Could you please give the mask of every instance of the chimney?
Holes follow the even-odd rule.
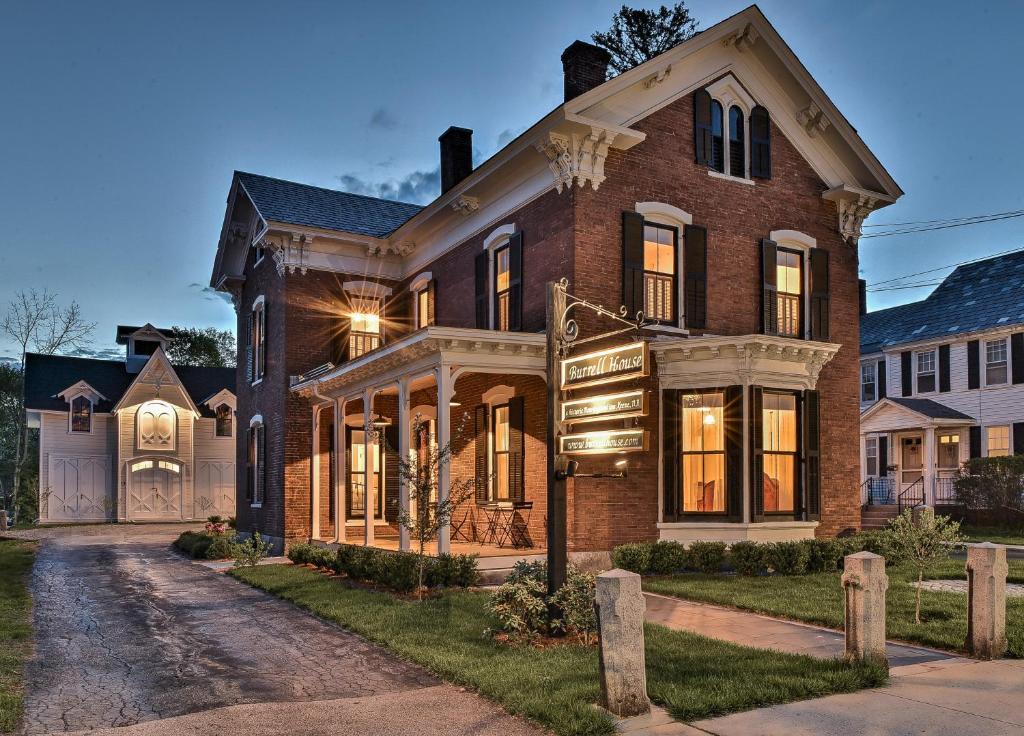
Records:
[[[611,59],[610,53],[599,47],[582,41],[576,40],[564,50],[561,56],[564,75],[564,98],[566,102],[581,95],[606,81],[608,65]]]
[[[455,186],[470,174],[473,170],[472,159],[472,130],[464,128],[451,126],[438,138],[440,145],[440,161],[441,193],[443,194]]]
[[[859,315],[863,316],[867,314],[866,279],[858,279],[859,295]]]

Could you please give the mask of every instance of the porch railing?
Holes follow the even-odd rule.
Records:
[[[925,489],[924,478],[922,477],[900,492],[897,498],[898,513],[902,513],[904,509],[911,509],[925,504]]]
[[[936,506],[941,505],[957,505],[957,501],[954,482],[955,478],[945,477],[935,477],[934,496],[934,503]]]
[[[894,504],[896,500],[894,494],[895,486],[893,477],[883,476],[881,477],[870,477],[861,484],[861,506]]]

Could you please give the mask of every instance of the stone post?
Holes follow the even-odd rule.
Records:
[[[643,624],[646,605],[641,588],[640,575],[620,569],[614,569],[596,576],[596,602],[598,618],[600,668],[603,706],[613,714],[623,718],[649,713],[650,705],[646,690],[646,679]]]
[[[8,530],[8,526],[7,511],[0,509],[0,532],[4,532]]]
[[[968,653],[980,659],[995,659],[1001,657],[1007,648],[1006,627],[1006,582],[1008,569],[1005,547],[988,542],[968,547],[966,568],[968,580],[968,630],[965,647]]]
[[[845,556],[842,582],[846,597],[845,613],[846,655],[847,660],[874,661],[887,665],[886,646],[886,592],[888,585],[884,557],[866,551]]]

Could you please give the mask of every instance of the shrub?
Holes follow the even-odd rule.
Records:
[[[507,580],[492,593],[486,608],[497,620],[502,630],[519,637],[532,637],[548,633],[548,617],[546,595],[546,583],[530,575],[525,574],[514,580]]]
[[[724,542],[714,542],[696,541],[691,543],[688,549],[688,563],[690,567],[700,572],[710,574],[719,572],[724,561],[727,547]]]
[[[806,574],[808,568],[809,550],[808,545],[801,541],[785,541],[774,543],[768,546],[767,551],[768,564],[776,573],[784,575],[799,575]]]
[[[1022,489],[1024,489],[1024,455],[1010,455],[999,457],[973,458],[963,465],[958,476],[954,479],[954,489],[958,504],[973,509],[1001,510],[1006,507],[1022,509]]]
[[[357,580],[371,580],[373,572],[373,559],[376,551],[372,548],[356,545],[340,545],[337,554],[337,571]]]
[[[240,543],[236,543],[232,545],[233,556],[235,557],[234,567],[254,567],[263,559],[267,557],[272,548],[272,544],[263,540],[258,532],[253,532],[252,536]]]
[[[809,554],[807,566],[808,572],[836,572],[845,553],[846,546],[844,540],[829,538],[807,540]]]
[[[406,593],[416,589],[419,583],[419,555],[404,551],[397,552],[386,552],[373,555],[370,565],[371,569],[371,581],[399,592]]]
[[[206,535],[197,532],[187,531],[180,534],[178,538],[174,541],[173,546],[183,553],[195,558],[195,549],[198,543],[204,539]]]
[[[311,562],[314,545],[306,543],[297,543],[290,546],[287,551],[287,556],[290,561],[298,565],[307,564]]]
[[[507,576],[506,581],[515,583],[527,579],[535,580],[546,584],[547,576],[547,567],[545,562],[541,561],[530,562],[525,560],[518,560],[514,565],[511,573]]]
[[[741,541],[735,543],[731,546],[729,555],[732,566],[740,575],[755,576],[762,574],[765,570],[767,565],[764,545],[751,541]]]
[[[212,538],[205,551],[205,558],[212,560],[222,560],[230,558],[234,556],[234,551],[235,539],[233,535],[220,534]]]
[[[223,517],[216,515],[208,517],[205,526],[205,532],[216,535],[224,534],[227,528],[227,522]]]
[[[233,535],[219,534],[213,534],[206,532],[185,531],[174,541],[173,546],[183,553],[195,559],[225,559],[233,556],[231,545],[235,542]]]
[[[596,579],[595,574],[583,572],[570,565],[565,584],[548,600],[561,610],[562,618],[556,622],[552,622],[554,627],[579,638],[582,643],[589,644],[596,640],[597,626],[597,616],[595,607]]]
[[[687,552],[684,546],[678,542],[672,541],[659,541],[651,546],[649,570],[652,574],[661,575],[666,575],[678,572],[686,567],[688,561]]]
[[[547,597],[547,563],[518,561],[504,583],[493,592],[486,608],[497,618],[501,629],[516,637],[531,638],[550,634],[555,631],[563,631],[586,644],[592,643],[596,637],[597,619],[594,607],[596,580],[595,575],[583,572],[573,565],[568,565],[566,582],[553,596]],[[554,604],[562,611],[562,618],[553,621],[548,618],[548,606]]]
[[[431,587],[460,587],[464,588],[476,585],[479,580],[478,561],[477,555],[463,554],[452,555],[448,554],[441,554],[429,562],[426,577],[426,586]]]
[[[650,542],[636,542],[620,545],[613,550],[613,563],[615,567],[640,574],[646,574],[650,568],[654,544]]]
[[[331,568],[353,579],[377,584],[401,592],[415,591],[419,584],[419,555],[413,552],[384,550],[355,545],[340,545],[336,554],[324,547],[317,547],[312,553],[312,563]],[[469,587],[476,584],[479,578],[476,555],[441,555],[435,559],[427,556],[424,583],[427,587]]]

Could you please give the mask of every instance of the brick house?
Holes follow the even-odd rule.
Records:
[[[565,102],[474,170],[470,130],[452,127],[440,137],[442,193],[423,208],[237,172],[233,180],[211,284],[234,295],[241,338],[238,382],[239,472],[238,525],[286,543],[311,538],[406,546],[393,521],[408,501],[396,477],[396,457],[451,443],[454,460],[439,478],[442,495],[454,480],[472,480],[476,492],[439,543],[487,538],[494,518],[513,518],[521,543],[544,546],[546,473],[545,284],[565,278],[577,297],[643,314],[650,323],[640,335],[653,357],[651,375],[621,384],[622,390],[646,389],[649,405],[625,425],[647,430],[648,449],[625,456],[581,456],[581,471],[610,475],[626,461],[626,476],[569,480],[568,537],[574,553],[603,552],[625,541],[649,539],[794,539],[858,528],[858,238],[863,217],[902,196],[900,189],[757,8],[751,7],[635,69],[605,82],[608,54],[578,40],[563,53]],[[416,437],[409,426],[416,415],[427,424]],[[373,427],[384,427],[384,442],[374,442]]]

